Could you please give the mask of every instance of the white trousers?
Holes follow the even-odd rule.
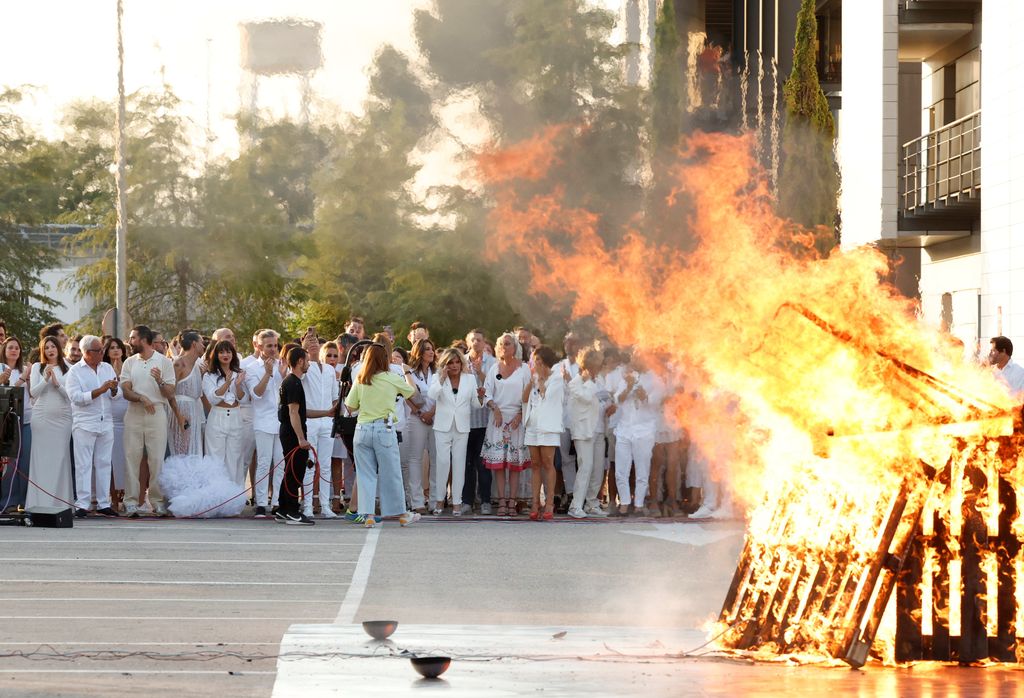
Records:
[[[408,505],[410,509],[420,508],[424,506],[423,473],[423,450],[429,451],[431,473],[435,468],[436,458],[434,433],[432,426],[425,424],[414,415],[410,415],[402,434],[403,440],[400,446],[403,480]],[[355,463],[358,473],[359,462]]]
[[[575,456],[570,454],[571,446],[573,442],[570,431],[566,429],[561,432],[559,449],[561,461],[561,470],[566,494],[574,494],[575,490],[575,483],[577,478],[578,452]]]
[[[73,433],[73,439],[75,460],[76,508],[89,510],[94,492],[99,510],[111,506],[110,492],[111,478],[111,460],[113,444],[113,431],[112,426],[99,433],[75,429]]]
[[[254,412],[251,404],[247,404],[240,407],[242,426],[242,437],[241,456],[244,472],[248,473],[249,466],[252,462],[255,450]]]
[[[615,456],[615,473],[620,505],[627,505],[631,503],[638,508],[643,506],[646,500],[655,434],[641,436],[630,436],[616,435]],[[635,492],[630,497],[629,478],[631,464],[635,467]]]
[[[578,469],[571,505],[571,509],[577,511],[583,511],[586,504],[597,505],[597,499],[604,473],[604,464],[605,442],[603,434],[599,434],[594,437],[587,439],[574,439]]]
[[[284,474],[284,468],[282,447],[278,433],[254,432],[256,455],[255,488],[255,502],[256,506],[266,507],[268,503],[268,491],[272,488],[273,493],[272,506],[277,506],[279,493]]]
[[[468,432],[458,432],[454,427],[447,431],[434,430],[436,449],[436,467],[432,462],[431,500],[436,503],[445,501],[448,477],[450,473],[452,480],[452,501],[453,507],[459,508],[462,503],[462,493],[464,485],[466,457],[469,436]]]
[[[308,515],[312,515],[312,501],[314,489],[314,479],[319,476],[320,480],[319,484],[321,495],[319,499],[321,507],[329,507],[332,483],[331,474],[331,459],[335,442],[331,436],[332,418],[316,418],[307,420],[307,439],[316,451],[316,456],[319,461],[319,466],[307,469],[303,477],[303,510]],[[311,463],[314,455],[310,453]]]
[[[213,456],[221,460],[227,467],[228,474],[241,490],[245,488],[247,469],[243,463],[244,428],[240,409],[236,407],[229,408],[213,407],[208,416],[205,433],[205,441],[206,455]]]
[[[167,445],[167,430],[168,422],[166,408],[161,404],[156,406],[155,414],[147,413],[141,403],[130,403],[125,416],[123,439],[126,463],[124,503],[126,507],[139,506],[144,499],[144,493],[140,492],[140,478],[141,460],[146,454],[150,475],[148,492],[150,502],[156,510],[164,508],[164,497],[159,485],[159,476],[162,466]]]

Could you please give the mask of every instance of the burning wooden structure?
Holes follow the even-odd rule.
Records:
[[[1024,660],[1024,462],[1024,437],[1019,416],[970,396],[900,358],[871,348],[799,305],[780,308],[773,331],[806,333],[811,329],[871,357],[863,381],[881,382],[909,408],[914,420],[875,434],[829,431],[814,438],[818,461],[796,470],[772,495],[774,503],[754,511],[743,551],[719,618],[724,631],[718,643],[727,648],[786,654],[826,654],[858,667],[865,663],[891,599],[895,593],[895,660],[904,661],[925,659],[962,662]],[[837,478],[828,468],[833,459],[855,464],[860,453],[879,453],[878,440],[888,441],[894,459],[888,475],[852,484],[849,471]]]

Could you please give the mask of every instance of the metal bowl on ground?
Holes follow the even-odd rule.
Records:
[[[362,622],[362,626],[365,632],[373,638],[379,641],[383,641],[392,635],[398,627],[398,622],[391,620],[379,620],[375,621],[366,621]]]
[[[414,657],[410,659],[414,669],[423,677],[429,679],[437,678],[449,668],[451,661],[451,657],[429,656],[423,657]]]

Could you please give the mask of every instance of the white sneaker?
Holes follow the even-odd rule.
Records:
[[[689,519],[707,519],[714,518],[716,513],[715,510],[710,507],[706,504],[702,504],[700,508],[695,512],[689,515]]]
[[[591,507],[583,509],[589,517],[600,518],[607,518],[609,513],[598,506],[591,506]]]
[[[405,527],[417,522],[421,519],[421,515],[419,513],[408,511],[399,517],[400,526]]]
[[[577,519],[583,519],[587,518],[587,514],[583,510],[570,508],[567,513],[571,517]]]
[[[442,515],[443,511],[442,507],[438,506],[435,506],[431,512],[433,516],[437,517]]]
[[[156,516],[161,517],[165,517],[169,516],[169,512],[166,506],[161,505],[156,507],[155,507],[153,512]]]
[[[492,515],[492,508],[490,502],[485,502],[481,504],[480,510],[482,515]]]
[[[329,507],[325,507],[327,508],[322,508],[320,515],[322,519],[335,519],[339,516]]]
[[[466,503],[460,504],[459,510],[460,514],[470,514],[471,516],[473,510],[471,505]],[[455,514],[454,510],[452,514]]]
[[[132,518],[137,518],[139,515],[139,510],[137,505],[127,504],[129,505],[125,505],[125,516]]]

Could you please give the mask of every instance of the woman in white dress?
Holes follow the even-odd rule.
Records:
[[[31,425],[33,445],[30,463],[29,474],[35,484],[30,486],[26,499],[26,508],[38,506],[54,506],[64,508],[72,505],[73,490],[70,442],[72,425],[71,404],[64,387],[67,371],[67,367],[56,337],[48,336],[39,343],[40,361],[31,367],[30,391],[35,400]]]
[[[519,474],[530,466],[530,455],[524,444],[524,433],[522,421],[522,395],[531,378],[530,370],[522,361],[518,342],[513,334],[505,333],[498,338],[496,344],[497,361],[490,368],[485,379],[485,405],[493,412],[484,439],[482,457],[486,468],[495,472],[498,504],[497,516],[513,516],[517,514],[515,495],[519,488]]]
[[[525,433],[524,442],[530,451],[532,467],[532,497],[530,515],[530,520],[551,520],[553,516],[556,475],[554,463],[555,450],[559,447],[563,428],[563,398],[565,394],[565,384],[562,374],[552,370],[558,361],[554,350],[541,344],[533,353],[531,381],[524,389],[522,399],[525,404]],[[540,511],[542,485],[544,489],[544,512]]]
[[[111,416],[113,427],[113,443],[111,456],[112,488],[112,507],[118,510],[123,494],[125,486],[125,469],[126,461],[124,449],[124,417],[128,407],[128,402],[124,398],[123,391],[119,390],[111,397]],[[118,338],[112,337],[107,342],[104,348],[103,361],[111,365],[115,372],[119,377],[127,352],[124,343]]]
[[[430,463],[428,482],[432,481],[436,466],[435,442],[432,429],[436,401],[428,397],[428,389],[436,370],[436,357],[434,344],[427,338],[416,340],[412,347],[409,362],[412,377],[418,392],[407,401],[408,410],[403,440],[401,445],[403,477],[410,509],[418,513],[425,510],[425,500],[423,482],[423,451],[427,451]]]
[[[24,507],[28,486],[29,469],[31,454],[31,421],[32,403],[29,391],[29,368],[26,364],[26,353],[18,337],[10,336],[2,344],[0,355],[3,362],[0,366],[0,385],[8,385],[23,389],[23,417],[20,430],[20,449],[17,463],[10,463],[4,474],[3,481],[0,485],[0,512],[15,511]]]
[[[181,352],[173,362],[176,380],[175,391],[175,398],[179,413],[185,418],[181,421],[172,411],[168,409],[168,447],[172,455],[203,455],[203,435],[204,411],[202,403],[203,391],[202,358],[205,347],[201,335],[195,330],[186,330],[176,338]]]

